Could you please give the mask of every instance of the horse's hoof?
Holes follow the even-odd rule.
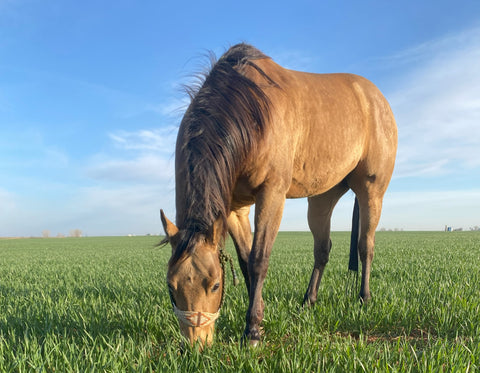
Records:
[[[366,305],[372,302],[372,298],[371,294],[364,295],[360,294],[359,298],[361,305]]]
[[[245,331],[242,337],[242,346],[246,346],[247,345],[251,347],[256,347],[259,345],[260,339],[260,334],[258,331],[254,330],[249,332]]]
[[[249,342],[249,346],[255,348],[258,346],[260,341],[258,340],[254,340],[250,339]]]
[[[302,304],[302,309],[306,309],[314,306],[315,304],[315,300],[310,299],[308,296],[305,296],[303,301]]]

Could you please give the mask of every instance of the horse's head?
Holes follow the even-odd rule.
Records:
[[[161,217],[166,236],[172,247],[172,257],[169,262],[167,276],[167,282],[174,311],[179,321],[181,333],[193,344],[198,340],[202,346],[206,343],[210,344],[213,340],[215,322],[218,317],[223,298],[224,284],[224,274],[217,247],[219,243],[200,237],[195,240],[195,247],[190,252],[179,255],[176,251],[182,244],[183,234],[171,221],[166,218],[162,210]]]

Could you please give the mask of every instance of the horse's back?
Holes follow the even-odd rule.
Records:
[[[381,172],[382,166],[389,179],[393,168],[397,139],[396,124],[388,102],[375,85],[363,77],[351,74],[316,74],[300,72],[284,69],[270,60],[265,61],[273,71],[270,76],[279,83],[280,88],[270,88],[273,107],[271,128],[276,150],[270,149],[273,159],[266,163],[272,168],[272,172],[288,175],[291,180],[286,197],[293,198],[304,197],[323,193],[338,184],[360,165],[366,166],[365,172]]]

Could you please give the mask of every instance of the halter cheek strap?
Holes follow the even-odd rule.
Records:
[[[204,327],[214,323],[219,316],[220,312],[213,313],[196,311],[183,311],[178,309],[174,303],[173,305],[174,312],[177,317],[179,321],[188,326],[195,327]]]

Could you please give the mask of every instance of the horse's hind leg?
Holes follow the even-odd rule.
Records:
[[[329,191],[321,195],[308,198],[308,220],[309,226],[314,238],[314,266],[308,287],[303,300],[303,305],[308,306],[312,305],[316,302],[319,285],[326,265],[329,259],[329,255],[332,245],[330,237],[330,223],[333,210],[336,204],[341,197],[349,188],[343,185],[338,185]]]
[[[362,274],[361,281],[360,298],[362,302],[367,302],[371,299],[371,295],[369,283],[372,263],[374,255],[375,235],[375,231],[379,223],[382,207],[383,198],[388,182],[382,182],[379,177],[369,176],[367,180],[356,185],[352,185],[352,188],[356,194],[359,202],[360,222],[360,233],[358,245],[359,256],[362,264]]]
[[[228,219],[228,224],[229,232],[233,240],[236,250],[240,267],[243,275],[248,292],[250,291],[250,284],[248,272],[248,259],[252,246],[252,236],[249,216],[250,207],[248,206],[232,211]]]

